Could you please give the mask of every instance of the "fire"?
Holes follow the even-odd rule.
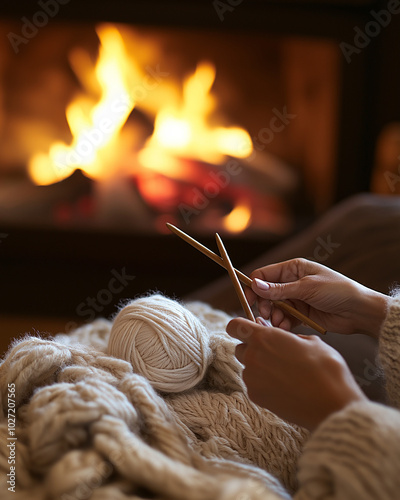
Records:
[[[48,154],[41,153],[34,156],[29,164],[28,171],[35,184],[50,184],[68,177],[76,168],[80,168],[89,176],[95,179],[107,177],[117,145],[120,132],[135,104],[129,93],[129,81],[140,77],[140,71],[136,65],[130,62],[121,35],[115,27],[101,26],[96,30],[100,41],[99,57],[95,69],[91,67],[84,52],[78,51],[71,54],[71,64],[87,92],[75,98],[66,111],[66,117],[72,136],[72,141],[69,145],[62,142],[57,142],[51,146]],[[96,103],[90,96],[93,92],[93,86],[101,95]],[[125,106],[115,106],[121,102],[129,103]]]
[[[223,226],[227,231],[237,233],[235,232],[240,232],[247,228],[250,222],[251,218],[251,209],[247,203],[241,203],[236,206],[223,220]]]
[[[161,209],[173,210],[172,203],[178,204],[180,191],[174,181],[199,186],[205,178],[204,163],[211,164],[217,167],[224,164],[228,157],[247,158],[252,152],[252,142],[248,133],[240,127],[211,124],[210,119],[217,108],[217,101],[212,89],[216,75],[216,68],[210,62],[200,62],[194,72],[185,78],[181,87],[170,80],[164,85],[161,93],[152,94],[152,103],[139,103],[147,112],[154,107],[154,130],[135,159],[124,163],[125,175],[128,162],[129,175],[136,177],[138,188],[143,196]],[[130,88],[145,76],[144,65],[134,60],[127,50],[122,35],[115,26],[101,25],[96,29],[100,42],[98,58],[95,67],[84,50],[77,50],[70,54],[70,64],[82,84],[83,92],[74,98],[65,111],[72,138],[69,144],[59,141],[51,145],[47,153],[41,152],[34,155],[27,168],[31,178],[36,184],[47,185],[68,178],[78,167],[94,180],[103,181],[122,172],[122,167],[116,160],[123,128],[137,103],[130,93]],[[251,206],[234,201],[237,205],[230,214],[222,218],[222,227],[231,232],[240,232],[246,228],[251,218]],[[124,102],[124,107],[115,105]]]
[[[181,103],[168,104],[159,111],[155,119],[155,128],[153,134],[147,143],[139,158],[142,164],[148,168],[157,170],[157,162],[152,161],[157,153],[157,157],[166,156],[190,158],[218,165],[224,162],[226,155],[246,159],[252,152],[252,144],[250,136],[244,129],[237,127],[213,127],[208,122],[209,115],[216,109],[216,100],[210,91],[215,79],[216,71],[212,64],[205,62],[198,65],[194,73],[186,78],[183,84],[182,99]]]
[[[206,183],[208,176],[199,174],[196,168],[196,161],[217,165],[222,165],[228,156],[239,158],[247,158],[252,152],[252,144],[250,136],[244,129],[237,127],[219,127],[210,125],[208,121],[211,114],[216,108],[217,103],[211,91],[216,75],[215,67],[211,63],[203,62],[198,65],[194,73],[188,76],[183,83],[182,97],[180,103],[172,99],[156,114],[154,131],[139,155],[139,161],[142,167],[157,174],[161,174],[177,180],[192,183],[201,187],[201,176]],[[232,232],[241,232],[247,227],[251,218],[251,209],[247,206],[238,205],[222,221],[222,227],[226,230]],[[142,193],[147,200],[151,195],[142,184]],[[185,160],[192,160],[190,164]]]

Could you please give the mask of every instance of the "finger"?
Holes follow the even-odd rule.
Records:
[[[284,317],[284,318],[279,325],[279,328],[290,332],[293,328],[293,324],[290,318],[286,317]]]
[[[273,300],[298,299],[302,299],[304,295],[304,290],[306,282],[302,279],[293,282],[285,283],[276,283],[268,282],[255,278],[252,283],[252,290],[259,296],[266,299]]]
[[[253,322],[244,318],[235,318],[229,322],[226,328],[227,333],[231,336],[241,341],[246,343],[250,341],[255,329],[256,324]]]
[[[275,313],[275,319],[270,323],[274,326],[285,330],[290,331],[301,322],[290,315],[285,311],[279,308],[279,306],[273,305],[270,301],[263,299],[258,299],[258,309],[262,317],[271,319],[271,317],[273,310],[281,312],[279,313]],[[279,314],[282,313],[282,316]]]
[[[270,318],[272,311],[272,303],[268,300],[258,298],[257,304],[259,312],[263,318],[267,318],[266,319]]]
[[[245,353],[247,348],[247,345],[243,343],[239,344],[235,347],[235,355],[239,362],[243,364],[244,364]]]
[[[247,300],[250,306],[252,306],[255,302],[257,298],[257,294],[248,286],[245,286],[244,288],[244,292]]]
[[[261,317],[257,317],[256,320],[257,323],[262,326],[271,327],[272,325],[269,320],[265,319]]]
[[[284,313],[281,309],[277,308],[273,308],[271,316],[271,322],[274,327],[280,327],[280,325],[284,320],[286,317]]]
[[[291,260],[285,261],[278,263],[273,264],[254,270],[250,275],[251,279],[257,278],[265,281],[278,282],[282,282],[293,281],[299,279],[300,275],[299,274],[299,267],[298,263],[299,259],[295,259]]]

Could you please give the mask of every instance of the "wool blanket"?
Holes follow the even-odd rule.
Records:
[[[296,475],[297,461],[309,434],[304,429],[288,424],[272,413],[253,404],[248,398],[241,376],[242,367],[233,354],[237,341],[226,335],[225,328],[230,316],[203,303],[195,302],[184,306],[203,323],[210,336],[213,360],[201,382],[190,390],[174,394],[165,394],[155,389],[145,377],[136,373],[128,362],[108,355],[107,348],[112,321],[99,319],[68,334],[59,333],[50,339],[27,335],[15,341],[0,364],[0,444],[1,498],[40,500],[59,499],[127,500],[148,498],[193,500],[218,499],[225,500],[268,499],[269,495],[289,498],[297,488]],[[15,446],[14,476],[10,475],[10,443]]]

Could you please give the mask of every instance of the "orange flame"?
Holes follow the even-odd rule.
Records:
[[[212,126],[207,122],[211,113],[216,107],[216,99],[210,92],[215,79],[216,71],[214,66],[206,61],[197,66],[196,72],[187,77],[183,84],[182,98],[180,103],[173,98],[156,114],[154,131],[139,155],[139,161],[142,166],[154,172],[179,180],[190,182],[196,179],[196,170],[181,159],[191,159],[218,165],[224,163],[227,156],[246,158],[252,153],[252,144],[250,136],[244,129],[237,127],[220,127]],[[231,232],[241,232],[249,225],[251,217],[251,208],[246,205],[238,205],[222,221],[224,229]],[[142,184],[142,190],[146,190],[146,186]],[[144,192],[145,196],[151,193]]]
[[[190,158],[215,164],[221,164],[227,155],[242,158],[248,157],[252,152],[252,144],[250,136],[244,129],[237,127],[213,127],[209,125],[207,119],[216,106],[216,101],[210,91],[215,79],[216,69],[211,63],[204,62],[199,64],[195,72],[186,79],[183,85],[182,102],[176,106],[167,105],[160,110],[155,119],[155,129],[145,148],[141,153],[139,159],[144,166],[158,171],[159,160],[169,156]]]
[[[29,175],[36,184],[48,185],[66,178],[79,167],[86,175],[97,180],[103,180],[115,175],[121,167],[117,165],[116,158],[122,129],[136,104],[129,90],[133,83],[143,79],[145,72],[126,49],[121,33],[114,26],[102,25],[96,29],[100,42],[98,60],[94,67],[88,55],[84,50],[74,51],[70,56],[70,62],[83,87],[83,93],[75,97],[66,110],[66,117],[72,136],[70,144],[60,141],[53,143],[47,153],[39,153],[33,156],[28,166]],[[148,195],[153,199],[166,190],[172,197],[174,190],[171,182],[165,181],[161,188],[144,176],[146,171],[161,174],[168,179],[194,182],[197,175],[195,168],[191,170],[185,159],[221,165],[225,162],[227,156],[246,158],[252,153],[252,142],[248,133],[240,127],[211,125],[209,120],[218,105],[212,90],[217,70],[211,63],[201,62],[193,73],[187,76],[179,94],[179,85],[171,86],[171,80],[162,86],[163,101],[159,100],[160,95],[152,94],[152,104],[140,102],[149,109],[153,106],[158,108],[155,112],[154,132],[138,155],[139,171],[136,164],[134,173],[144,178],[140,188],[149,191]],[[251,208],[247,205],[240,203],[222,221],[227,231],[238,232],[246,228],[251,218]],[[123,102],[125,106],[115,106]]]
[[[71,64],[86,89],[95,86],[100,87],[100,98],[96,104],[87,94],[76,97],[66,110],[66,116],[73,139],[70,145],[60,142],[55,143],[51,146],[48,154],[40,153],[34,156],[29,163],[28,171],[33,181],[38,184],[50,184],[61,180],[69,176],[76,168],[80,168],[89,176],[93,178],[104,178],[109,174],[108,168],[116,148],[119,134],[135,104],[129,94],[129,80],[140,75],[138,67],[133,64],[127,64],[128,56],[121,36],[116,28],[108,26],[101,26],[96,29],[100,40],[99,56],[95,69],[89,66],[85,52],[77,51],[71,54]],[[115,106],[119,102],[130,103],[125,106]],[[93,84],[93,73],[96,78]]]
[[[222,222],[224,227],[227,231],[236,233],[241,232],[248,227],[251,219],[251,209],[249,205],[245,203],[240,203],[227,215],[224,218]]]

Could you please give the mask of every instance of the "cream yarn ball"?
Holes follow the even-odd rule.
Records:
[[[147,378],[155,389],[167,393],[178,393],[192,388],[202,380],[208,367],[211,362],[212,352],[209,346],[209,336],[207,330],[197,318],[191,312],[176,301],[157,294],[134,300],[124,307],[115,318],[110,334],[108,346],[108,353],[113,356],[131,362],[135,372]]]

